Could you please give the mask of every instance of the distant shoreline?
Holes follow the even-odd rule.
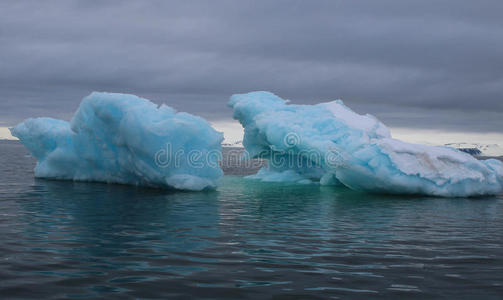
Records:
[[[499,160],[503,162],[503,156],[489,156],[471,155],[474,157],[478,159],[478,160],[495,159]],[[229,150],[236,149],[234,150],[239,150],[243,149],[244,151],[244,147],[240,146],[233,146],[223,145],[222,147],[225,149]],[[0,143],[19,143],[20,145],[20,141],[18,140],[4,139],[0,139]]]

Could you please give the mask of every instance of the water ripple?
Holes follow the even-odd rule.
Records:
[[[369,297],[394,298],[500,299],[503,292],[502,280],[503,268],[503,197],[464,199],[377,196],[358,193],[344,189],[306,185],[271,184],[248,181],[238,176],[225,176],[218,191],[202,193],[180,193],[116,185],[33,180],[33,159],[24,157],[23,147],[3,145],[0,167],[3,177],[0,183],[0,296],[5,299],[24,298],[187,298],[271,298],[365,298]]]

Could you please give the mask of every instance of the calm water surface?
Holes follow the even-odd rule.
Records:
[[[379,196],[353,192],[347,189],[312,185],[266,184],[244,179],[236,175],[225,175],[217,191],[200,193],[176,192],[116,185],[39,180],[33,178],[34,160],[19,143],[0,141],[0,299],[27,298],[172,298],[261,299],[392,298],[501,299],[503,295],[503,197],[460,199]]]

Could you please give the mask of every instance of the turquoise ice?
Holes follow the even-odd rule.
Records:
[[[419,194],[443,196],[472,196],[503,193],[503,163],[494,159],[478,160],[470,155],[449,147],[431,146],[408,143],[392,138],[388,128],[373,116],[356,114],[339,100],[315,105],[290,105],[284,100],[270,92],[253,92],[246,94],[236,94],[231,97],[229,104],[234,110],[234,117],[242,124],[245,133],[243,143],[247,151],[248,158],[268,158],[269,166],[250,177],[266,181],[288,181],[303,183],[318,181],[322,184],[344,185],[352,189],[370,192],[402,194]]]
[[[223,173],[218,164],[221,154],[222,133],[215,131],[208,122],[201,118],[187,113],[177,112],[165,105],[158,106],[151,102],[133,95],[95,92],[84,98],[70,123],[50,118],[28,119],[11,130],[37,159],[35,176],[45,178],[105,182],[191,190],[201,190],[216,187],[217,181]]]

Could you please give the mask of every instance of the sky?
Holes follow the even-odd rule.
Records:
[[[390,127],[395,136],[408,140],[434,143],[453,142],[478,142],[503,144],[503,17],[503,1],[424,0],[418,1],[243,1],[21,1],[0,1],[0,137],[8,135],[6,128],[30,117],[47,116],[69,120],[83,97],[94,91],[132,93],[208,119],[216,128],[224,131],[228,141],[238,140],[242,134],[239,124],[232,121],[232,111],[225,105],[232,94],[261,90],[268,90],[296,104],[310,104],[339,99],[357,112],[373,114]]]

